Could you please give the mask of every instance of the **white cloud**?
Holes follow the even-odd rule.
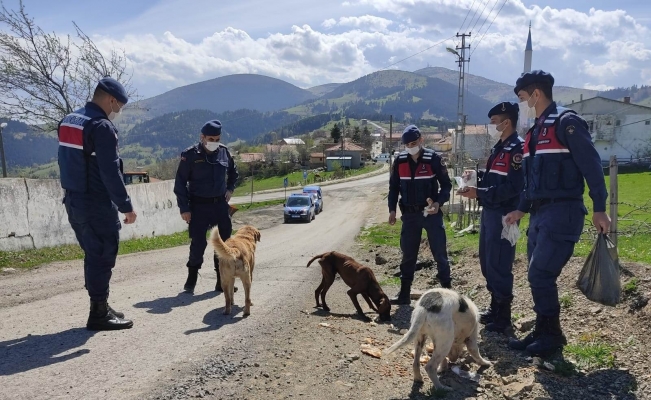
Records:
[[[161,34],[129,35],[122,38],[101,37],[97,40],[105,50],[115,46],[126,50],[134,76],[134,85],[141,87],[146,95],[153,95],[177,86],[234,73],[258,73],[283,79],[303,87],[319,84],[352,80],[421,51],[455,34],[468,14],[463,28],[474,31],[470,41],[472,48],[471,73],[512,84],[521,72],[528,24],[531,19],[534,50],[533,66],[553,72],[559,85],[602,88],[647,83],[651,80],[651,73],[647,65],[651,59],[651,36],[648,28],[624,10],[607,11],[592,9],[586,12],[571,9],[533,6],[526,7],[521,0],[509,0],[497,16],[502,1],[489,2],[481,18],[470,19],[469,6],[486,3],[472,0],[347,0],[342,10],[350,15],[326,13],[321,21],[310,26],[299,21],[289,29],[256,36],[250,30],[232,27],[218,28],[216,32],[199,40],[185,40],[173,30]],[[455,43],[447,41],[394,67],[406,70],[415,70],[429,64],[456,69],[454,58],[445,52],[444,47]],[[363,15],[352,15],[357,10]]]
[[[595,85],[590,83],[586,83],[583,87],[585,89],[600,91],[605,91],[610,90],[616,88],[613,86],[606,85],[602,84],[599,84]]]

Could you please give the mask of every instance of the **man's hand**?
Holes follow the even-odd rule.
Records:
[[[390,225],[395,225],[396,221],[396,213],[395,211],[391,211],[389,217],[389,221],[388,221]]]
[[[610,232],[611,220],[609,216],[604,212],[595,212],[593,215],[593,223],[598,232],[601,233],[606,234]]]
[[[477,197],[477,187],[467,186],[458,190],[457,194],[470,199],[476,199]]]
[[[137,217],[137,216],[135,212],[129,212],[124,214],[125,218],[123,221],[126,224],[131,224],[135,222]]]
[[[183,212],[185,213],[181,213],[181,217],[185,222],[189,224],[191,220],[191,212]]]
[[[473,172],[476,172],[473,170],[464,170],[464,172],[462,174],[462,179],[467,181],[472,176]]]
[[[516,223],[526,214],[521,211],[517,210],[507,213],[505,221],[508,225],[512,225]]]
[[[438,214],[440,208],[440,204],[438,202],[434,202],[431,198],[428,198],[427,200],[429,208],[427,211],[428,215]]]
[[[226,202],[229,202],[231,198],[233,193],[231,191],[227,190],[225,194],[225,198]]]

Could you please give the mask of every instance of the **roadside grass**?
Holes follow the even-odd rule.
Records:
[[[379,282],[380,286],[384,287],[385,286],[400,286],[400,278],[398,277],[389,277]]]
[[[284,176],[279,176],[262,179],[254,179],[253,184],[253,192],[265,190],[278,189],[283,189],[284,179],[286,176],[289,182],[288,191],[296,190],[295,188],[304,183],[302,171],[297,171]],[[346,178],[375,171],[383,166],[380,164],[371,164],[359,169],[346,170],[345,175]],[[236,190],[236,196],[242,196],[251,195],[251,184],[250,177],[247,177],[245,181]],[[334,171],[328,172],[324,171],[319,173],[321,177],[325,180],[331,179],[335,173]],[[314,179],[314,173],[308,173],[308,181],[312,182]],[[313,185],[319,185],[318,182]]]
[[[561,308],[565,309],[569,309],[574,303],[573,297],[572,297],[571,293],[564,293],[561,297],[560,295],[559,301]]]
[[[598,335],[589,333],[581,336],[576,343],[568,344],[563,351],[564,355],[573,360],[579,368],[590,370],[602,368],[613,368],[615,365],[614,347],[606,343],[602,340],[598,338]]]
[[[0,251],[0,269],[4,268],[27,269],[40,265],[53,262],[82,259],[84,254],[78,245],[73,245],[64,245],[50,248],[32,249],[20,251]],[[118,254],[121,255],[175,247],[180,246],[189,245],[190,241],[187,230],[169,235],[141,238],[121,241]],[[260,202],[255,202],[251,205],[247,204],[241,205],[236,205],[238,212],[244,212],[255,209],[283,204],[283,199],[278,199]]]

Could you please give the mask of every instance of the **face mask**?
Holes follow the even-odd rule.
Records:
[[[216,151],[219,147],[219,142],[205,142],[204,146],[205,146],[207,150],[212,152]]]
[[[108,119],[112,121],[119,115],[121,114],[122,110],[122,108],[119,108],[118,112],[116,112],[113,110],[113,106],[111,103],[111,111],[108,116]]]
[[[406,148],[407,152],[411,155],[415,155],[419,153],[420,149],[420,146],[413,146],[415,147],[410,147]]]
[[[500,138],[504,131],[504,129],[499,130],[501,129],[500,128],[506,121],[506,120],[499,124],[489,124],[488,127],[488,134],[495,140],[501,139]]]

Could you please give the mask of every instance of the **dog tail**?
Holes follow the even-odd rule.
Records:
[[[329,254],[330,253],[325,253],[315,256],[308,262],[306,267],[309,267],[313,262],[314,261],[325,256]]]
[[[413,320],[409,330],[398,342],[394,343],[391,347],[384,351],[382,355],[385,356],[390,354],[415,340],[422,326],[426,321],[427,316],[425,312],[417,312],[420,310],[416,309],[414,312],[418,313]]]
[[[229,259],[236,260],[240,255],[238,248],[232,248],[226,245],[220,236],[218,228],[214,227],[212,230],[210,238],[212,244],[215,252],[219,258],[224,259]]]

